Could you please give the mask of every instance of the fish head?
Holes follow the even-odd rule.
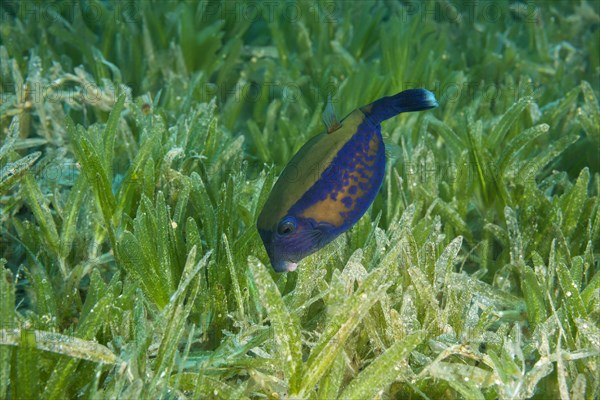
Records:
[[[258,230],[269,258],[273,267],[276,272],[290,272],[296,270],[299,261],[323,246],[323,242],[327,235],[323,225],[315,223],[313,220],[292,215],[286,215],[270,227],[259,227]]]

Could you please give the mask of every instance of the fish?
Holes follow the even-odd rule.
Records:
[[[298,150],[285,167],[273,187],[257,219],[257,229],[274,270],[278,272],[290,272],[296,270],[301,260],[321,249],[340,235],[350,229],[366,212],[373,202],[383,182],[386,163],[385,145],[381,132],[381,122],[404,112],[415,112],[437,107],[438,103],[433,93],[425,89],[407,89],[395,95],[381,98],[365,106],[357,108],[340,121],[336,117],[330,97],[323,116],[327,131],[313,137]]]

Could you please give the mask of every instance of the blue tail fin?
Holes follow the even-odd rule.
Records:
[[[411,89],[403,91],[395,95],[381,98],[366,106],[360,108],[361,110],[374,125],[376,125],[383,121],[403,112],[411,112],[429,109],[437,107],[438,103],[433,93],[425,89]]]

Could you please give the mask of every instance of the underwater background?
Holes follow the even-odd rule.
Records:
[[[245,398],[594,399],[600,396],[600,17],[598,1],[237,1],[3,1],[0,5],[0,388],[0,398]],[[329,95],[340,117],[378,98],[419,86],[434,92],[440,106],[424,113],[402,114],[381,124],[384,136],[400,147],[387,165],[383,185],[371,208],[354,227],[326,247],[303,260],[295,273],[273,273],[255,222],[282,167],[308,139],[326,130],[321,118]]]

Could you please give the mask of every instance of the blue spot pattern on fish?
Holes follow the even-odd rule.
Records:
[[[315,217],[322,214],[321,209],[327,205],[331,206],[327,210],[335,210],[339,216],[329,215],[326,221],[332,225],[328,234],[334,238],[356,223],[368,208],[379,190],[383,180],[385,168],[385,150],[379,126],[373,126],[371,122],[365,119],[359,126],[356,133],[352,137],[341,149],[330,164],[322,174],[320,179],[312,186],[288,212],[290,214],[315,219]],[[315,220],[317,224],[324,221]]]

